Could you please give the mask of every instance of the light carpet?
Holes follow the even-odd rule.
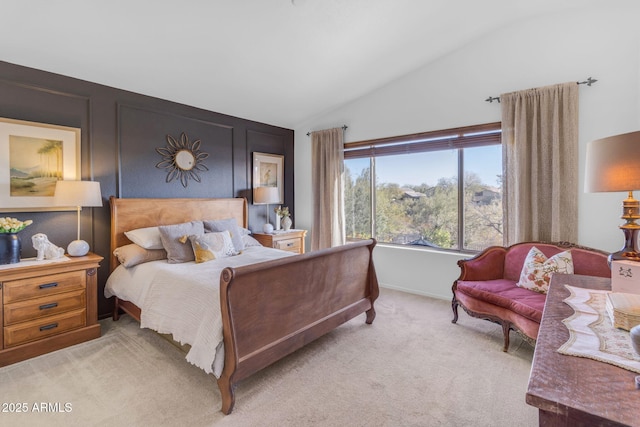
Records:
[[[154,332],[144,329],[126,315],[117,322],[101,320],[103,335],[98,339],[12,365],[0,369],[0,426],[103,426],[112,425],[149,426],[340,426],[537,426],[537,410],[524,402],[533,349],[512,332],[510,352],[502,353],[502,334],[499,325],[469,317],[462,311],[457,325],[451,323],[452,314],[449,302],[381,288],[381,295],[376,304],[377,317],[372,325],[367,325],[361,315],[302,349],[240,383],[237,388],[235,410],[227,417],[220,412],[220,397],[214,377],[189,364],[180,350]],[[14,412],[19,406],[27,412]]]

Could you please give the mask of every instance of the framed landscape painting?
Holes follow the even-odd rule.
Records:
[[[60,210],[54,207],[55,184],[59,180],[75,180],[80,178],[80,129],[55,125],[0,118],[0,212],[23,211]]]

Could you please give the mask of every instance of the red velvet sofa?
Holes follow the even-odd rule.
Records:
[[[509,331],[514,330],[521,334],[525,340],[534,346],[542,316],[546,295],[516,286],[526,257],[532,246],[536,246],[548,258],[570,248],[573,261],[574,274],[604,277],[611,277],[611,271],[607,261],[608,254],[599,250],[568,243],[523,242],[505,248],[496,246],[488,248],[473,258],[457,261],[462,273],[452,286],[453,296],[452,305],[453,317],[452,324],[458,321],[458,306],[462,307],[470,316],[492,321],[502,325],[504,337],[503,351],[507,352],[509,345]]]

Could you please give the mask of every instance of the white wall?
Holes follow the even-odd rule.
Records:
[[[311,159],[309,131],[345,125],[350,126],[344,135],[347,142],[500,121],[500,105],[487,103],[484,99],[507,92],[571,81],[581,81],[591,76],[599,81],[592,86],[580,85],[580,136],[579,239],[576,243],[614,252],[622,247],[622,233],[619,229],[623,193],[583,193],[585,145],[591,140],[640,129],[640,32],[637,25],[640,9],[639,5],[622,9],[614,6],[568,14],[558,14],[515,23],[477,40],[463,48],[345,106],[301,125],[295,129],[295,164],[296,228],[311,228]],[[380,285],[445,299],[451,298],[451,285],[460,273],[455,261],[465,256],[434,251],[378,245],[374,253]]]

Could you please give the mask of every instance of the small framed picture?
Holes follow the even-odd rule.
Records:
[[[284,159],[284,155],[277,155],[255,152],[253,154],[253,175],[252,179],[253,183],[254,200],[254,204],[264,204],[266,203],[256,202],[256,189],[260,187],[269,187],[278,189],[279,201],[269,201],[270,204],[280,204],[284,203],[284,173],[283,169]]]
[[[80,129],[56,125],[0,118],[0,212],[61,210],[54,205],[55,188],[57,180],[80,180],[81,167],[80,146],[81,146]]]

